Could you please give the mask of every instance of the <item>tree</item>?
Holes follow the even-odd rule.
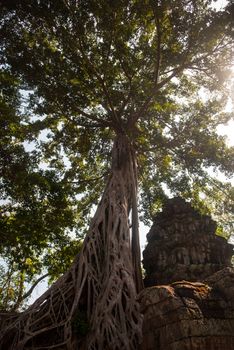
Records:
[[[217,194],[221,185],[206,172],[213,167],[230,175],[233,168],[233,149],[226,146],[224,138],[217,135],[216,126],[229,120],[230,115],[222,111],[228,97],[228,77],[230,73],[232,33],[231,18],[231,5],[223,11],[216,12],[210,7],[211,1],[167,1],[78,1],[56,1],[19,1],[17,6],[8,2],[3,8],[2,25],[3,39],[3,69],[11,72],[30,93],[27,109],[32,118],[29,127],[31,138],[35,137],[41,131],[45,130],[49,133],[41,145],[41,152],[50,164],[50,168],[57,171],[64,182],[72,184],[76,194],[84,193],[78,204],[90,203],[98,198],[100,186],[106,181],[105,189],[81,249],[69,270],[43,295],[27,310],[17,317],[6,319],[0,339],[1,347],[5,349],[22,349],[43,348],[72,349],[78,347],[82,349],[136,349],[140,340],[142,320],[136,295],[142,288],[138,226],[137,194],[138,186],[142,189],[143,207],[149,207],[152,214],[164,197],[166,185],[173,193],[179,193],[200,202],[200,193],[209,191],[211,196]],[[222,200],[231,199],[226,185],[222,185]],[[209,94],[207,99],[200,97],[203,91]],[[65,162],[69,164],[68,168],[63,167]]]

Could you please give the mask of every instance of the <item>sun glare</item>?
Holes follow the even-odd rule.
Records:
[[[213,9],[219,10],[226,6],[228,2],[226,1],[228,0],[213,0],[211,4],[211,7],[215,8]]]

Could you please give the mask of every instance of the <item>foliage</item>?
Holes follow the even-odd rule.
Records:
[[[53,249],[48,249],[48,251],[43,261],[46,267],[47,265],[50,278],[49,279],[49,283],[53,282],[60,277],[60,275],[64,273],[68,270],[72,263],[74,258],[76,255],[81,249],[82,243],[78,240],[72,240],[68,239],[63,241],[64,242],[59,241],[57,245],[59,246],[57,247],[53,247]]]
[[[8,262],[8,271],[6,271],[2,265],[0,268],[0,293],[1,297],[0,302],[0,310],[6,310],[11,309],[13,305],[17,304],[18,299],[22,298],[24,283],[24,277],[21,273],[17,271],[13,271],[13,266],[11,266]]]
[[[27,274],[28,281],[45,267],[50,271],[51,280],[64,270],[59,270],[59,258],[68,265],[77,247],[67,233],[72,230],[79,236],[86,232],[93,205],[97,204],[109,169],[112,142],[116,133],[124,132],[134,141],[138,159],[142,218],[147,224],[161,205],[166,196],[181,195],[206,210],[210,210],[223,225],[225,232],[230,232],[233,220],[233,187],[216,179],[215,170],[231,177],[233,172],[234,147],[228,147],[225,138],[217,134],[217,127],[231,119],[231,114],[223,111],[230,95],[231,68],[232,63],[231,50],[233,34],[231,5],[224,10],[217,12],[210,7],[211,1],[164,0],[158,1],[133,0],[101,1],[34,1],[3,2],[1,27],[2,33],[2,75],[3,87],[0,148],[2,211],[0,224],[1,232],[2,254],[17,264],[16,270]],[[28,258],[33,262],[29,267],[26,263]]]
[[[22,299],[27,283],[33,283],[44,267],[50,268],[45,259],[49,247],[54,250],[58,242],[69,244],[71,240],[64,229],[72,229],[76,226],[77,212],[73,206],[74,195],[72,187],[66,183],[59,172],[53,169],[41,169],[40,164],[42,156],[36,146],[36,140],[32,152],[27,144],[30,137],[28,133],[29,121],[27,114],[23,114],[23,97],[20,91],[20,81],[7,69],[1,73],[1,89],[2,93],[0,101],[1,108],[0,121],[0,173],[1,205],[0,223],[1,235],[0,239],[1,245],[0,250],[2,258],[2,266],[0,284],[1,308],[10,309],[18,307],[22,304]],[[61,257],[61,263],[65,260]]]

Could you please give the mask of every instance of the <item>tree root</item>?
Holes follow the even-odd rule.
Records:
[[[136,200],[136,168],[135,157],[127,136],[119,135],[114,143],[113,154],[112,171],[101,201],[92,222],[81,251],[74,261],[70,269],[24,312],[14,319],[7,319],[2,327],[2,334],[0,338],[0,350],[64,349],[99,350],[137,350],[141,337],[142,318],[136,298],[140,283],[136,281],[136,276],[139,276],[139,266],[133,268],[134,252],[130,236],[129,219],[129,214]],[[133,227],[138,227],[136,221]]]

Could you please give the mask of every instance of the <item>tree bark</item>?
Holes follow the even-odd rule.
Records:
[[[140,267],[140,256],[138,230],[137,205],[137,176],[136,157],[132,146],[127,136],[120,134],[116,137],[113,148],[111,173],[102,198],[83,244],[82,250],[76,258],[68,272],[64,275],[45,293],[32,305],[13,322],[9,319],[5,322],[0,339],[0,350],[47,349],[118,350],[136,350],[141,339],[142,318],[137,300],[137,294],[142,286],[142,281]],[[132,232],[130,232],[129,221],[129,214],[132,210]]]

